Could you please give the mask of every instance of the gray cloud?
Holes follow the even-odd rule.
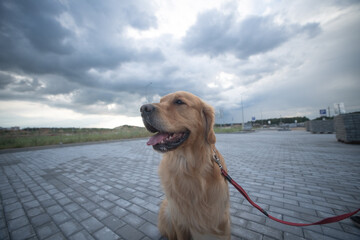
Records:
[[[213,57],[223,54],[230,53],[241,59],[245,59],[250,56],[269,51],[281,45],[290,39],[300,34],[305,34],[309,37],[314,37],[321,31],[319,23],[310,23],[305,25],[293,24],[276,24],[273,16],[250,16],[241,21],[236,21],[236,16],[232,13],[226,14],[217,10],[211,10],[199,15],[196,24],[188,30],[187,34],[183,40],[183,46],[186,51],[192,54],[204,54]]]
[[[80,1],[69,1],[66,5],[59,2],[39,1],[35,3],[24,1],[2,1],[0,5],[0,13],[1,17],[0,26],[1,31],[0,40],[0,70],[16,69],[29,73],[39,74],[52,73],[69,77],[73,81],[87,81],[82,78],[90,68],[100,68],[111,69],[125,62],[132,61],[163,61],[164,58],[160,49],[138,48],[132,44],[131,40],[121,36],[125,27],[130,26],[141,29],[147,29],[156,25],[156,19],[150,10],[142,7],[147,5],[145,1],[140,0],[127,4],[116,1],[112,3],[117,7],[107,5],[102,2],[94,1],[92,3]],[[66,14],[71,16],[76,26],[82,33],[77,33],[73,26],[65,27],[61,20]],[[114,23],[113,15],[108,15],[110,10],[118,17]],[[113,40],[116,34],[120,34],[120,41]],[[78,34],[84,34],[80,38]]]
[[[38,51],[45,53],[68,54],[74,50],[69,43],[64,41],[71,36],[72,32],[62,27],[55,17],[65,10],[63,6],[58,2],[38,1],[34,2],[26,1],[2,1],[0,8],[1,21],[0,26],[3,34],[1,34],[1,42],[8,44],[15,44],[19,41],[25,41]]]
[[[1,72],[0,73],[0,90],[3,89],[5,89],[13,80],[14,82],[14,78],[11,76],[7,74],[5,74]]]
[[[136,81],[141,79],[130,76],[124,79],[114,76],[110,79],[101,76],[94,76],[89,73],[92,69],[101,72],[110,71],[120,67],[126,63],[145,63],[156,64],[165,61],[163,53],[157,46],[153,48],[138,46],[123,34],[127,26],[142,30],[157,26],[157,20],[153,13],[151,4],[146,1],[138,0],[129,2],[117,1],[100,2],[96,1],[72,1],[52,2],[39,0],[35,2],[23,1],[4,1],[0,2],[0,72],[0,86],[2,99],[18,99],[50,103],[47,97],[53,95],[78,93],[72,96],[72,103],[60,103],[64,107],[75,109],[82,109],[81,105],[87,105],[99,102],[110,103],[116,100],[116,94],[136,89],[136,84],[130,80]],[[5,72],[29,77],[25,79],[17,79]]]

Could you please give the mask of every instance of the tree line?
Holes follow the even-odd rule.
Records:
[[[273,124],[279,125],[281,123],[286,124],[295,123],[295,119],[296,120],[298,124],[299,123],[305,122],[310,120],[310,119],[304,116],[302,117],[296,117],[278,118],[274,118],[264,119],[256,120],[255,123],[259,124],[268,125],[269,120],[271,122],[271,126]]]

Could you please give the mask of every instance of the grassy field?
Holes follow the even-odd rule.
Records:
[[[47,128],[25,129],[18,131],[14,131],[4,130],[0,131],[0,149],[17,148],[52,145],[87,142],[102,141],[115,140],[136,138],[147,137],[153,135],[144,128],[131,126],[124,126],[113,129],[109,129],[85,128],[81,129],[77,128]]]
[[[0,149],[19,148],[39,146],[54,145],[76,143],[100,141],[104,141],[137,138],[148,137],[154,134],[148,132],[145,128],[141,127],[127,126],[122,126],[114,129],[82,128],[30,128],[17,131],[5,130],[0,130]],[[232,127],[215,127],[214,129],[216,133],[228,133],[241,131],[241,126],[234,126]]]
[[[215,126],[214,129],[215,133],[229,133],[238,132],[242,130],[242,126],[238,125],[233,125],[235,126],[229,126],[223,127]]]

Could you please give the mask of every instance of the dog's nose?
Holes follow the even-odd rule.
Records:
[[[140,112],[143,113],[150,113],[154,111],[155,109],[155,107],[151,104],[146,104],[142,106],[141,105]]]

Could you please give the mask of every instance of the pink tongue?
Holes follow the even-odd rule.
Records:
[[[151,137],[147,143],[147,145],[155,145],[159,143],[164,139],[168,137],[169,134],[167,133],[157,133],[157,134]]]

